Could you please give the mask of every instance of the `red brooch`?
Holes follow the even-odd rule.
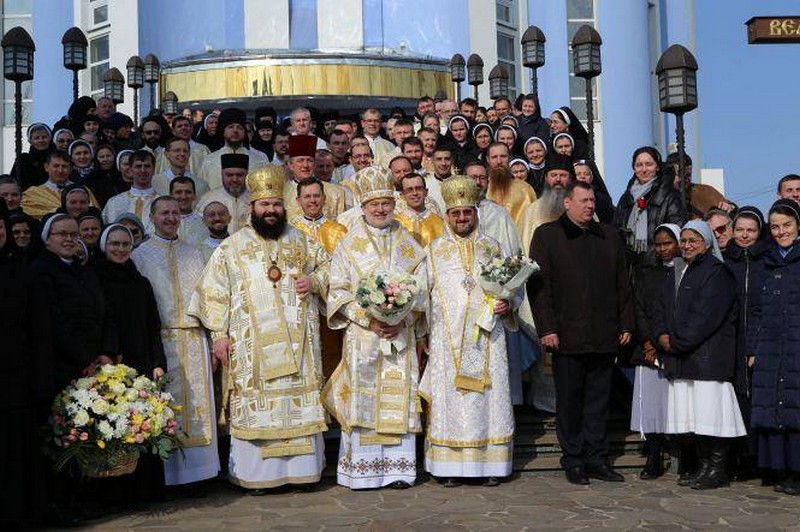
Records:
[[[645,198],[644,197],[640,197],[637,201],[637,206],[639,210],[645,210],[647,206],[647,202]]]

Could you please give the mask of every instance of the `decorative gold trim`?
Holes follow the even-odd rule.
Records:
[[[163,72],[159,83],[161,92],[173,91],[181,96],[182,101],[209,100],[224,98],[262,98],[266,96],[298,96],[302,95],[329,96],[352,96],[387,97],[417,99],[420,94],[433,94],[443,88],[452,99],[453,87],[449,71],[438,71],[422,68],[408,68],[393,66],[330,64],[253,65],[227,68],[221,60],[218,68],[204,64],[204,69],[180,72]]]
[[[246,481],[238,478],[230,474],[228,478],[232,484],[248,489],[266,489],[278,487],[288,484],[309,484],[318,483],[321,478],[321,473],[319,474],[300,477],[285,477],[269,481],[259,482]]]
[[[326,431],[328,427],[324,422],[318,422],[300,427],[293,427],[278,429],[267,429],[239,428],[231,424],[230,431],[230,436],[244,440],[282,440],[312,435]]]

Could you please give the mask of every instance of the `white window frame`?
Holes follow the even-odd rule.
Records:
[[[505,66],[514,79],[514,85],[509,80],[509,99],[513,102],[516,97],[523,89],[522,85],[523,81],[521,77],[520,64],[521,45],[519,43],[519,21],[517,0],[495,0],[495,4],[506,7],[509,11],[511,20],[506,20],[496,19],[496,30],[497,36],[502,36],[510,38],[512,42],[512,49],[515,50],[515,58],[513,62],[505,58],[501,58],[498,49],[497,52],[498,64]]]
[[[573,102],[582,102],[585,109],[586,103],[585,88],[580,95],[573,95],[571,90],[572,80],[576,76],[572,73],[573,61],[571,43],[572,35],[568,33],[568,70],[570,79],[568,85],[570,89],[569,99],[570,101],[570,108],[575,109]],[[594,104],[593,109],[595,128],[596,131],[601,120],[601,97],[600,99],[601,88],[600,75],[592,79],[593,87],[593,100]],[[598,0],[589,0],[592,4],[592,18],[579,18],[573,19],[567,18],[566,23],[568,30],[571,23],[588,24],[597,29],[598,25]],[[585,128],[587,124],[586,116],[579,116]],[[581,79],[582,86],[586,83]]]

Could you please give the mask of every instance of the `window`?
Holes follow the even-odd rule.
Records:
[[[105,34],[91,39],[89,45],[89,57],[91,80],[91,91],[93,95],[98,92],[103,90],[103,76],[110,67],[109,40],[109,35]]]
[[[98,26],[104,24],[108,22],[108,4],[98,5],[100,6],[93,7],[93,25]]]
[[[509,76],[509,92],[508,96],[513,102],[518,92],[517,80],[518,76],[518,53],[519,41],[517,19],[517,9],[516,0],[496,0],[497,31],[497,51],[498,63],[507,69]]]
[[[3,35],[12,28],[19,26],[25,29],[29,34],[33,35],[32,26],[32,0],[3,0],[0,4],[2,11],[2,17],[0,29]],[[2,126],[13,126],[15,122],[15,110],[14,106],[15,92],[15,83],[4,79],[2,95]],[[30,120],[32,101],[32,80],[21,83],[22,105],[22,124],[29,124]]]
[[[596,27],[596,12],[593,0],[567,0],[567,32],[568,42],[571,42],[573,36],[580,27],[586,24]],[[586,85],[584,79],[574,76],[573,67],[572,51],[570,46],[568,63],[570,79],[569,81],[570,107],[585,125],[587,121]],[[598,77],[592,79],[592,95],[594,122],[599,122]]]

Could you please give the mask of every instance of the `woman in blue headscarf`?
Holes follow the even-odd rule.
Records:
[[[653,337],[657,339],[664,366],[664,374],[669,379],[668,394],[667,433],[694,435],[700,465],[696,472],[679,479],[679,484],[698,489],[711,489],[728,485],[728,459],[730,439],[747,435],[733,385],[736,354],[737,296],[735,279],[724,263],[712,231],[706,222],[695,220],[683,225],[679,243],[685,267],[669,272],[662,288],[660,303],[657,307]]]

